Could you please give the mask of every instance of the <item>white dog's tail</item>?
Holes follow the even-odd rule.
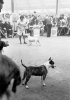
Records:
[[[24,64],[23,63],[21,58],[21,63],[23,67],[27,68],[28,67]]]

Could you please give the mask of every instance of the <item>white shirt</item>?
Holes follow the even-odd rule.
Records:
[[[25,20],[21,21],[22,20],[18,20],[17,23],[17,33],[18,35],[22,35],[22,33],[25,34],[25,30],[26,24]]]

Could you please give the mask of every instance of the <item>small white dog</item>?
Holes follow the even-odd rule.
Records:
[[[33,45],[31,44],[35,42],[35,44],[40,46],[39,36],[30,36],[29,34],[28,39],[29,45]]]

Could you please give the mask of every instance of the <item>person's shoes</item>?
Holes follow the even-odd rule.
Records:
[[[25,41],[24,44],[27,44]]]
[[[19,43],[22,44],[22,42]]]

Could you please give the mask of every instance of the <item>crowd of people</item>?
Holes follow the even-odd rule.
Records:
[[[45,13],[45,16],[41,15],[34,11],[33,13],[29,14],[24,14],[24,12],[21,16],[21,14],[18,14],[19,17],[17,18],[15,18],[17,19],[13,21],[13,19],[10,21],[11,20],[7,21],[0,20],[0,27],[2,31],[1,34],[3,37],[8,37],[13,36],[13,37],[17,34],[18,28],[17,27],[18,25],[17,24],[19,21],[18,20],[22,19],[21,17],[23,17],[24,20],[23,20],[24,22],[23,21],[24,25],[23,28],[25,29],[25,33],[30,33],[31,37],[33,35],[34,27],[34,25],[39,25],[40,31],[40,35],[43,36],[44,34],[48,37],[52,36],[51,35],[51,29],[55,27],[57,27],[57,36],[64,36],[68,35],[69,37],[70,33],[70,15],[64,16],[66,15],[62,14],[58,17],[53,15],[46,15]],[[11,14],[10,17],[11,19]]]
[[[10,37],[12,34],[14,36],[17,31],[17,23],[21,16],[25,17],[24,18],[25,28],[25,33],[30,33],[30,35],[33,35],[33,26],[35,25],[39,25],[40,27],[40,34],[42,37],[45,33],[47,37],[50,37],[51,35],[51,28],[56,27],[57,27],[57,36],[59,36],[64,35],[62,36],[66,35],[70,35],[69,29],[70,25],[70,16],[68,16],[70,15],[66,16],[63,14],[62,14],[58,17],[57,17],[53,15],[44,15],[46,16],[41,15],[34,11],[33,14],[28,14],[30,15],[24,14],[20,15],[19,13],[19,18],[15,18],[17,19],[13,21],[13,18],[11,22],[10,20],[8,21],[4,21],[4,19],[2,20],[0,20],[0,27],[2,31],[2,36],[4,37]],[[6,35],[5,33],[7,33],[7,36]],[[10,16],[11,18],[11,15]]]

